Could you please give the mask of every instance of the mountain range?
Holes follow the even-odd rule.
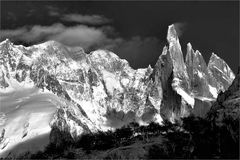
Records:
[[[99,131],[113,130],[131,122],[136,122],[142,125],[147,125],[152,121],[160,124],[164,121],[169,121],[173,123],[192,114],[196,116],[204,117],[210,111],[219,106],[219,99],[223,99],[220,104],[233,103],[239,103],[239,94],[228,94],[227,98],[221,98],[220,94],[228,92],[233,92],[227,90],[235,78],[235,75],[225,61],[212,52],[212,54],[207,64],[199,51],[193,49],[190,43],[187,44],[187,52],[184,60],[183,54],[177,33],[173,25],[169,25],[168,30],[167,38],[168,44],[163,49],[162,53],[158,59],[155,66],[146,68],[133,69],[127,61],[120,58],[112,52],[107,50],[97,50],[88,54],[80,47],[69,47],[54,41],[49,41],[39,44],[27,47],[20,45],[15,45],[8,39],[0,43],[0,96],[1,100],[0,117],[0,156],[5,156],[11,154],[17,154],[28,150],[35,151],[42,149],[50,140],[55,138],[54,135],[50,135],[51,129],[55,127],[62,131],[70,133],[73,138],[77,137],[85,133],[93,133]],[[233,84],[232,91],[239,92],[239,77],[238,81]]]

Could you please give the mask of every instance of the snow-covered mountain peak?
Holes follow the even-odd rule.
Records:
[[[57,47],[66,47],[64,45],[59,42],[52,40],[48,40],[48,41],[37,44],[30,46],[31,47],[42,48],[46,48],[50,46],[52,47],[56,46]]]
[[[200,57],[202,57],[202,55],[199,50],[196,50],[195,54]]]
[[[187,45],[187,49],[190,50],[192,49],[192,46],[190,42],[188,42]]]
[[[99,69],[100,70],[102,68],[111,72],[121,72],[125,70],[129,70],[133,71],[133,70],[130,66],[128,62],[124,59],[122,59],[112,52],[107,50],[97,50],[92,52],[88,55],[87,55],[90,61],[93,66],[94,67]]]
[[[235,77],[235,75],[231,69],[224,60],[220,58],[220,57],[213,53],[212,54],[209,61],[208,65],[208,69],[212,71],[212,72],[217,78],[217,79],[221,80],[223,85],[226,84],[231,83]]]
[[[187,45],[187,53],[185,59],[186,64],[191,62],[188,61],[192,60],[191,61],[195,60],[196,61],[202,61],[200,62],[204,63],[204,68],[206,64],[206,63],[202,55],[199,50],[194,51],[194,50],[191,44],[189,42]],[[190,65],[197,65],[195,64],[191,63],[193,64]],[[200,66],[203,64],[197,64],[200,65]]]
[[[210,57],[209,62],[214,61],[217,59],[219,59],[221,58],[216,55],[218,54],[212,53]]]
[[[95,51],[94,51],[90,53],[91,57],[97,59],[95,60],[100,59],[108,59],[109,57],[110,60],[115,59],[120,59],[117,55],[110,51],[106,50],[97,50]]]
[[[169,43],[173,42],[178,41],[178,36],[176,30],[174,26],[174,24],[170,25],[168,27],[167,39]]]
[[[12,49],[14,46],[14,44],[8,39],[5,40],[0,43],[0,46],[2,53],[6,54],[7,52],[4,51],[8,50],[12,50]]]
[[[8,38],[4,40],[5,41],[0,42],[0,45],[8,44],[12,44],[12,43]]]
[[[209,101],[212,101],[216,98],[218,93],[221,89],[223,91],[228,88],[232,81],[234,76],[230,74],[217,74],[214,68],[221,68],[218,70],[224,70],[224,68],[216,67],[220,64],[225,64],[221,58],[213,58],[217,56],[215,55],[211,58],[213,62],[210,61],[213,67],[208,67],[202,55],[198,50],[194,51],[191,43],[187,43],[187,53],[184,62],[180,43],[175,29],[173,24],[168,27],[168,32],[167,39],[169,43],[168,47],[164,47],[163,51],[158,60],[154,69],[155,79],[155,83],[161,86],[161,89],[158,89],[161,97],[163,97],[161,104],[161,116],[168,119],[178,119],[175,117],[180,117],[189,115],[191,111],[190,106],[196,111],[197,115],[200,109],[202,113],[206,113],[206,110],[210,108]],[[226,79],[225,81],[222,79]],[[219,61],[221,62],[214,62]]]

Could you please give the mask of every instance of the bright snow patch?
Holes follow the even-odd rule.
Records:
[[[171,124],[172,123],[175,123],[176,115],[176,114],[172,112],[170,119]]]
[[[29,77],[26,77],[26,81],[20,82],[19,82],[15,79],[11,77],[10,78],[9,80],[6,76],[4,77],[6,81],[9,85],[9,87],[5,88],[0,88],[0,92],[5,93],[12,92],[16,90],[20,90],[18,89],[22,90],[23,88],[28,89],[32,88],[34,87],[34,83],[31,81]]]
[[[191,105],[192,109],[194,106],[195,101],[193,97],[192,97],[188,94],[181,88],[177,88],[175,89],[178,94],[182,96],[182,97],[187,103]]]
[[[215,101],[215,98],[211,98],[207,97],[198,96],[194,98],[201,100],[202,101]]]
[[[161,118],[160,113],[156,114],[155,114],[153,119],[155,120],[153,121],[161,125],[163,121],[162,116]]]
[[[70,61],[70,67],[73,69],[79,69],[79,64],[75,61]]]
[[[34,152],[43,149],[48,143],[49,139],[49,135],[51,128],[48,123],[50,122],[57,107],[50,102],[55,101],[57,97],[52,94],[48,94],[41,92],[35,88],[20,88],[14,91],[4,92],[0,92],[0,107],[1,112],[0,119],[6,119],[0,123],[0,134],[4,128],[5,130],[4,140],[2,144],[0,142],[0,157],[6,156],[9,152],[11,150],[13,154],[16,154],[28,151]],[[37,141],[33,140],[34,139],[38,139]]]
[[[203,74],[199,71],[196,72],[198,72],[198,76],[201,78],[203,78]]]
[[[126,87],[130,82],[130,80],[126,78],[122,78],[121,81],[121,83],[124,84],[122,85]]]
[[[181,95],[182,99],[183,98],[193,109],[195,101],[194,98],[187,93],[179,86],[180,84],[180,82],[181,80],[177,78],[174,78],[173,81],[172,86],[175,91],[180,95]]]
[[[217,91],[218,90],[210,85],[208,85],[209,87],[209,89],[214,98],[217,98],[218,94]]]
[[[108,91],[109,91],[112,95],[115,89],[120,90],[122,90],[122,88],[119,81],[115,75],[111,73],[104,70],[102,70],[103,78],[106,84],[106,87]]]
[[[214,70],[215,69],[222,74],[224,74],[223,71],[216,66],[213,66]]]

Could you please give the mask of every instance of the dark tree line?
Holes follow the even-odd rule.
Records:
[[[207,158],[239,159],[239,120],[228,117],[222,120],[222,125],[219,126],[210,120],[192,116],[189,117],[184,119],[179,123],[173,124],[167,121],[162,125],[152,122],[147,126],[139,126],[138,123],[131,123],[128,125],[113,131],[101,132],[84,134],[80,137],[74,140],[72,139],[70,134],[65,132],[60,131],[56,128],[52,130],[53,138],[50,143],[43,152],[39,152],[30,156],[30,158],[38,159],[43,158],[79,158],[80,151],[83,156],[94,154],[96,152],[102,152],[116,148],[126,146],[130,146],[136,142],[140,142],[143,144],[148,144],[150,138],[162,138],[162,144],[152,144],[149,149],[146,149],[146,159],[155,159],[168,158],[168,159],[187,158],[196,159]]]

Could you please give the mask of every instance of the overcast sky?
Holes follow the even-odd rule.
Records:
[[[0,40],[7,38],[17,44],[31,45],[49,40],[55,40],[70,46],[82,46],[88,52],[98,48],[105,48],[113,51],[119,56],[128,60],[130,64],[133,68],[147,67],[149,64],[154,65],[162,51],[163,46],[167,44],[166,42],[167,26],[174,23],[179,34],[183,52],[185,55],[186,49],[186,43],[191,42],[194,50],[199,50],[204,57],[207,63],[212,51],[223,58],[236,73],[237,67],[239,64],[239,1],[225,2],[165,2],[161,1],[143,2],[84,2],[79,2],[75,1],[71,2],[66,1],[54,2],[36,2],[32,1],[18,2],[1,2],[1,29]]]

